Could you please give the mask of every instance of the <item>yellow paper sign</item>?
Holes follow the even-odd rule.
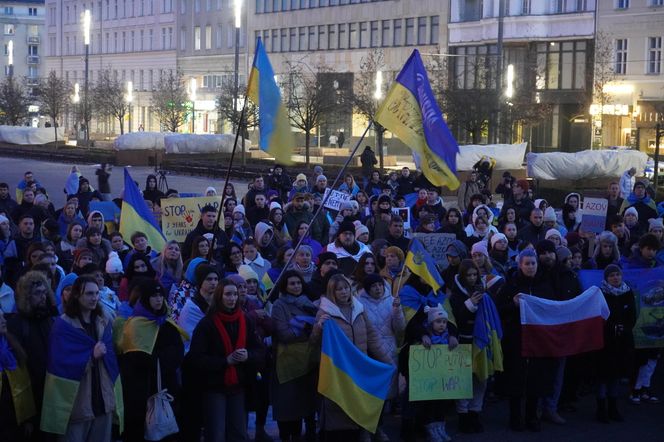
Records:
[[[428,349],[421,345],[414,345],[410,347],[409,358],[409,401],[416,401],[452,399],[465,399],[472,398],[472,345],[464,344],[450,351],[447,345],[433,345]]]
[[[218,211],[221,200],[221,196],[206,197],[174,198],[162,199],[162,230],[167,240],[176,240],[179,242],[184,242],[188,233],[190,233],[196,226],[200,218],[201,209],[206,205],[212,205],[218,213]],[[218,222],[223,228],[223,217]]]

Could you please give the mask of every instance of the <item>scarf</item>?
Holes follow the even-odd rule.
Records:
[[[155,322],[159,326],[163,325],[166,321],[169,316],[165,313],[162,315],[157,315],[147,308],[140,302],[137,302],[134,307],[133,311],[132,316],[139,316],[144,317],[149,320]]]
[[[7,370],[11,371],[16,370],[17,366],[17,361],[11,349],[7,340],[6,336],[2,335],[4,336],[0,336],[0,372]]]
[[[449,333],[447,329],[443,332],[444,333],[439,335],[434,333],[430,334],[431,343],[434,345],[441,344],[445,344],[445,345],[449,344]]]
[[[626,198],[630,206],[632,206],[639,202],[644,203],[642,204],[650,205],[651,203],[651,199],[649,195],[644,195],[644,197],[638,198],[634,193],[630,193]]]
[[[240,309],[236,309],[233,313],[218,312],[213,316],[213,320],[222,341],[224,348],[225,356],[230,355],[234,350],[246,347],[246,320],[244,315]],[[236,386],[239,382],[237,370],[235,365],[227,365],[224,376],[224,383],[227,387]],[[236,341],[234,346],[231,342],[230,337],[224,323],[238,322],[239,327]]]
[[[290,294],[285,293],[280,295],[280,299],[287,304],[293,305],[306,313],[308,313],[312,316],[316,315],[318,309],[311,301],[307,296],[303,294],[299,296],[295,296]]]
[[[615,287],[611,285],[604,279],[601,284],[601,289],[603,293],[608,294],[614,296],[620,296],[626,293],[631,290],[629,286],[623,281],[619,287]]]
[[[312,328],[315,321],[315,317],[307,315],[295,315],[290,319],[289,323],[289,327],[294,334],[299,337],[305,334],[305,330],[309,329],[307,335],[310,334]]]

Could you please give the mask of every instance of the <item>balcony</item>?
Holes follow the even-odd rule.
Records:
[[[31,87],[38,86],[39,84],[39,78],[26,77],[26,84]]]
[[[30,45],[40,44],[40,36],[36,35],[38,36],[28,36],[27,39],[27,43]]]
[[[40,60],[40,57],[37,55],[28,55],[27,58],[27,63],[28,65],[32,65],[39,64]]]

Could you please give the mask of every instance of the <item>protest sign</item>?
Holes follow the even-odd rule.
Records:
[[[329,197],[325,203],[325,207],[332,210],[338,211],[341,204],[344,202],[350,201],[351,195],[346,193],[335,190],[331,190],[327,187],[323,198],[327,197],[328,193],[332,192]]]
[[[414,345],[410,347],[409,358],[409,401],[416,401],[451,399],[465,399],[473,397],[472,386],[472,350],[470,344],[463,344],[450,351],[447,345],[433,345],[428,349],[421,345]]]
[[[392,214],[400,216],[403,220],[405,230],[409,230],[411,228],[410,221],[410,208],[408,207],[404,207],[402,208],[398,207],[396,208],[392,208]]]
[[[418,233],[413,233],[413,237],[419,240],[432,257],[440,270],[444,270],[448,265],[446,254],[447,247],[454,241],[456,240],[456,235],[449,233]]]
[[[120,216],[120,209],[114,202],[110,201],[91,201],[89,204],[89,212],[95,211],[99,211],[102,215],[105,222],[114,222],[118,223]]]
[[[608,200],[601,198],[590,198],[586,197],[583,201],[583,209],[582,211],[583,215],[581,223],[580,230],[584,232],[602,233],[605,229],[608,205]]]
[[[637,316],[637,321],[633,329],[635,348],[659,348],[664,347],[664,266],[654,268],[634,269],[623,269],[623,279],[632,289],[636,298]],[[593,285],[600,287],[603,276],[603,270],[581,270],[578,275],[584,290]]]
[[[179,242],[184,242],[188,233],[194,229],[200,219],[200,214],[201,208],[208,204],[211,205],[218,211],[221,200],[221,196],[215,196],[211,197],[175,198],[162,199],[162,230],[167,240],[175,240]],[[223,217],[218,222],[223,228]]]

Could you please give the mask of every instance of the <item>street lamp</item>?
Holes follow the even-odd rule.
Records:
[[[85,60],[84,93],[84,111],[85,133],[85,141],[86,147],[90,147],[89,138],[89,131],[90,117],[88,96],[89,88],[89,51],[90,41],[91,19],[91,13],[89,9],[85,9],[83,17],[83,32],[85,51]]]
[[[128,132],[132,132],[132,127],[131,114],[133,98],[133,82],[128,80],[127,85],[127,90],[125,98],[127,103],[128,103]]]
[[[196,78],[192,78],[190,81],[190,88],[189,93],[190,95],[190,99],[192,103],[192,133],[195,133],[195,105],[197,89],[197,82]]]
[[[238,104],[239,82],[239,53],[240,37],[241,19],[243,0],[234,0],[235,28],[235,47],[234,70],[234,85],[233,108],[237,113]],[[241,162],[243,167],[245,164],[244,137],[243,135],[242,140]],[[237,127],[233,121],[234,130],[241,130],[243,121],[238,121]]]
[[[13,63],[14,65],[13,56],[13,40],[10,40],[7,45],[8,55],[8,74],[11,79],[13,76]]]
[[[379,164],[381,175],[384,170],[384,157],[382,137],[383,132],[383,128],[378,124],[374,121],[375,132],[376,130],[376,136],[377,146],[379,154]],[[383,76],[382,71],[378,70],[375,77],[375,86],[374,97],[376,101],[376,106],[378,106],[379,102],[383,97],[382,87],[383,81]]]

